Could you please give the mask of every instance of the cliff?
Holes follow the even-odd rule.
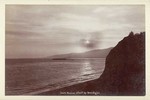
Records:
[[[96,90],[100,90],[103,96],[104,95],[145,95],[145,38],[145,33],[136,34],[134,35],[132,31],[130,34],[121,41],[111,50],[106,59],[106,64],[105,69],[103,73],[99,79],[97,80],[98,84],[97,84],[98,86],[94,89]]]

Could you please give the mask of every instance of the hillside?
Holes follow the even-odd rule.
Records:
[[[106,57],[112,48],[113,47],[105,49],[100,49],[88,51],[83,53],[72,53],[68,54],[56,55],[48,57],[49,58],[53,58],[51,59],[56,58],[68,58],[66,59],[73,58],[106,58]]]
[[[97,82],[98,82],[100,86],[95,88],[97,89],[95,90],[100,90],[102,91],[104,95],[145,95],[145,32],[141,32],[140,34],[135,34],[135,36],[133,32],[131,32],[128,37],[126,37],[121,41],[118,44],[118,45],[111,50],[106,59],[106,66],[104,71],[100,78],[99,78]]]

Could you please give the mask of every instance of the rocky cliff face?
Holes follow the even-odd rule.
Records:
[[[100,78],[97,81],[97,85],[99,86],[96,86],[95,91],[99,90],[100,92],[101,90],[102,95],[145,95],[145,32],[139,33],[141,34],[136,34],[134,35],[132,31],[130,34],[117,44],[117,46],[112,49],[108,55],[106,59],[106,66],[104,71]]]

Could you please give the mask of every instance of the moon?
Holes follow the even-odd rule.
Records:
[[[89,40],[85,40],[85,44],[89,44],[91,42]]]
[[[86,48],[90,49],[94,48],[93,49],[97,47],[98,43],[97,41],[93,40],[85,39],[81,39],[80,42],[81,46]]]

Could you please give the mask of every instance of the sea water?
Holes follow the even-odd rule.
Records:
[[[102,73],[104,69],[105,63],[105,58],[85,58],[87,59],[80,58],[82,59],[78,59],[58,60],[48,60],[44,61],[42,60],[34,61],[34,59],[31,60],[33,61],[22,61],[21,59],[15,60],[6,61],[6,65],[5,78],[5,91],[6,95],[32,95],[40,93],[49,91],[54,90],[65,87],[84,82],[92,80],[99,78]]]

